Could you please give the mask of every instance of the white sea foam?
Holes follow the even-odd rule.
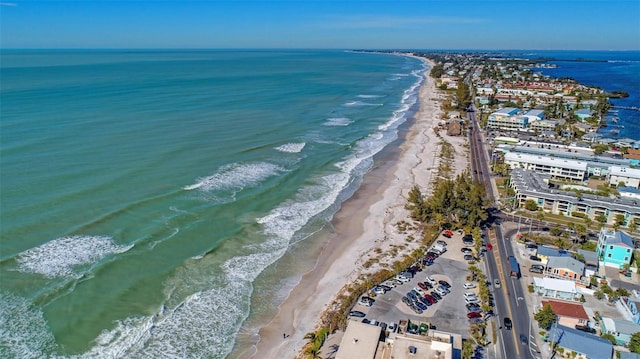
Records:
[[[372,106],[380,106],[383,104],[377,103],[370,103],[362,101],[352,101],[345,103],[344,106],[351,107]]]
[[[338,117],[340,118],[330,118],[322,125],[327,126],[347,126],[353,123],[351,119],[343,117]]]
[[[381,98],[385,96],[383,95],[373,95],[361,94],[356,96],[356,97],[361,98]]]
[[[301,143],[289,143],[276,147],[275,146],[275,150],[288,153],[300,153],[305,146],[307,144],[303,142]]]
[[[73,267],[95,263],[109,255],[126,252],[134,246],[132,245],[117,245],[110,236],[85,236],[77,235],[55,239],[39,246],[28,250],[19,254],[16,259],[19,271],[31,273],[37,273],[49,278],[72,275],[76,274]]]
[[[28,300],[9,293],[0,293],[0,357],[5,358],[41,358],[50,357],[49,353],[53,352],[56,346],[54,337],[50,332],[41,310],[30,303]]]
[[[230,190],[235,191],[239,191],[246,187],[255,186],[264,180],[283,171],[282,168],[274,164],[263,162],[257,162],[255,163],[237,163],[221,167],[216,173],[210,176],[202,178],[198,178],[195,184],[184,187],[185,190],[191,190],[198,189],[202,191]]]

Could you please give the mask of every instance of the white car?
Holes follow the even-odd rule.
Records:
[[[476,297],[472,297],[468,298],[465,298],[465,300],[466,304],[475,304],[479,303],[479,299]]]
[[[396,287],[396,283],[391,281],[386,281],[382,283],[382,284],[387,286],[391,288],[395,288]]]
[[[426,292],[422,289],[418,287],[414,287],[413,290],[414,290],[420,294],[422,296],[426,294]]]
[[[477,295],[475,293],[471,292],[466,292],[465,291],[464,296],[465,299],[470,298],[477,298]]]
[[[432,276],[428,276],[426,279],[426,281],[433,285],[439,284],[438,283]]]
[[[363,296],[358,302],[358,304],[369,307],[371,307],[375,301],[371,298],[366,296]]]
[[[385,294],[386,292],[386,291],[383,287],[377,286],[373,288],[372,291],[377,294]]]
[[[464,288],[465,289],[471,289],[476,287],[476,285],[475,284],[470,282],[466,282],[466,284],[465,282],[463,286]]]
[[[401,275],[399,275],[394,278],[404,283],[406,283],[410,281],[411,279]]]

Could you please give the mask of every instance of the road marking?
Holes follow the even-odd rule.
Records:
[[[494,257],[498,271],[502,284],[502,289],[506,303],[508,312],[510,318],[513,318],[512,309],[511,309],[509,297],[508,295],[506,282],[502,268],[501,264],[501,259],[499,251],[497,253]],[[513,324],[513,319],[512,320],[512,327],[511,332],[512,330],[513,341],[516,351],[517,355],[520,356],[520,354],[518,342]]]

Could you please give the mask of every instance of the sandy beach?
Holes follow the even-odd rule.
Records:
[[[314,330],[319,321],[320,314],[343,286],[357,278],[359,274],[376,268],[365,269],[362,265],[379,247],[383,252],[393,244],[397,245],[406,243],[407,233],[399,233],[394,224],[408,219],[408,211],[404,208],[408,192],[414,185],[418,185],[424,194],[430,193],[430,185],[438,167],[439,141],[433,128],[438,124],[442,115],[439,104],[434,79],[427,75],[419,93],[419,109],[405,139],[389,158],[385,158],[366,176],[362,185],[351,199],[345,202],[333,220],[334,232],[326,244],[313,270],[305,274],[280,307],[278,313],[269,324],[261,328],[254,358],[293,358],[306,342],[303,335]],[[459,173],[467,169],[467,151],[464,147],[466,140],[465,136],[451,137],[444,135],[445,140],[453,145],[455,156],[453,174]],[[282,337],[285,332],[288,338]],[[411,245],[406,250],[411,251]]]

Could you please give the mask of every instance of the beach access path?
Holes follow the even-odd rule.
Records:
[[[398,232],[395,224],[408,218],[409,213],[405,208],[407,194],[414,185],[418,185],[423,194],[428,194],[439,164],[440,140],[434,131],[440,120],[442,114],[434,79],[425,75],[425,80],[419,92],[419,110],[405,140],[400,146],[400,150],[387,166],[383,165],[367,174],[362,185],[352,197],[345,202],[333,219],[334,233],[324,247],[313,270],[304,275],[282,304],[273,320],[259,330],[259,338],[253,358],[294,358],[306,343],[305,334],[314,330],[323,311],[343,286],[353,281],[366,269],[362,266],[378,247],[384,252],[392,247],[406,243],[407,234]],[[453,177],[468,168],[468,151],[465,145],[467,141],[465,136],[449,137],[442,131],[444,139],[453,145],[455,151]],[[420,57],[432,67],[434,63]],[[412,248],[408,246],[405,250],[409,252]]]

